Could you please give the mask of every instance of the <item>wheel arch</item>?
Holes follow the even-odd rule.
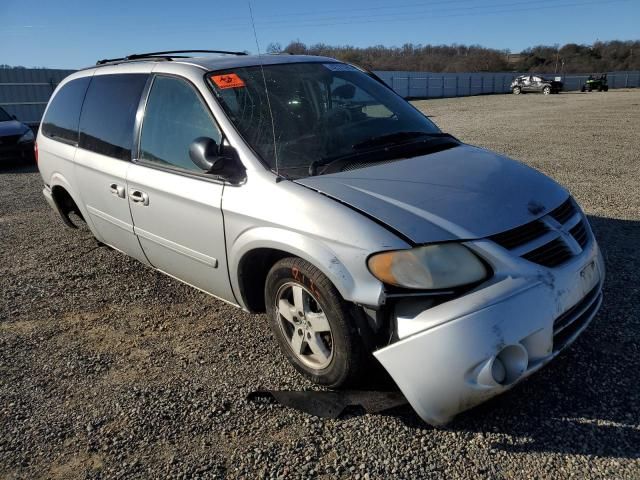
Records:
[[[292,257],[295,256],[285,251],[272,248],[256,248],[249,251],[240,259],[237,270],[238,286],[241,302],[248,311],[252,313],[264,313],[266,310],[264,295],[264,291],[267,274],[274,264],[282,258]]]
[[[68,213],[75,212],[86,222],[87,217],[86,213],[81,205],[80,199],[65,177],[60,172],[56,172],[51,176],[51,180],[49,185],[53,199],[65,223],[73,228],[78,228],[69,218]]]
[[[53,199],[64,222],[73,228],[78,228],[69,218],[68,214],[75,210],[77,215],[81,217],[89,227],[94,235],[97,235],[94,229],[85,206],[82,202],[80,197],[75,191],[71,185],[61,173],[55,172],[51,177],[49,185]]]
[[[345,300],[353,300],[353,294],[355,282],[353,277],[331,249],[321,242],[294,232],[270,227],[262,227],[247,231],[237,239],[229,250],[229,269],[232,286],[237,295],[237,299],[245,309],[251,312],[265,312],[264,291],[266,277],[272,266],[279,260],[286,257],[299,257],[309,262],[327,276]]]
[[[60,185],[55,185],[51,187],[51,196],[58,212],[60,215],[63,221],[68,227],[76,229],[78,227],[69,216],[70,213],[76,213],[83,220],[85,219],[76,202],[66,188]]]

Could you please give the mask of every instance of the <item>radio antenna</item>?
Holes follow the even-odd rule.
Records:
[[[275,165],[275,172],[278,177],[278,181],[280,178],[278,160],[278,151],[277,147],[273,112],[271,107],[267,83],[262,61],[262,56],[260,51],[260,47],[255,25],[253,13],[251,0],[247,0],[255,41],[259,59],[259,63],[261,71],[265,93],[267,99],[267,103],[271,120],[271,127],[272,131]]]

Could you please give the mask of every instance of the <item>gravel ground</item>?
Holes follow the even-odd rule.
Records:
[[[581,338],[552,364],[510,392],[458,417],[447,428],[435,429],[422,423],[408,407],[383,415],[354,415],[338,420],[322,420],[279,406],[248,403],[246,393],[258,388],[299,389],[310,387],[281,358],[263,316],[250,316],[146,268],[116,252],[96,246],[88,231],[65,230],[41,196],[41,177],[32,169],[2,168],[0,176],[0,478],[224,477],[349,478],[640,478],[640,294],[639,290],[640,196],[640,91],[612,91],[608,93],[476,97],[415,102],[444,129],[469,142],[505,153],[548,173],[570,189],[587,211],[606,257],[608,271],[604,307]]]

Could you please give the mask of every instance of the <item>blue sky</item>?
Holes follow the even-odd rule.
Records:
[[[591,43],[597,40],[624,39],[640,39],[640,0],[368,0],[308,2],[301,0],[251,0],[259,42],[263,51],[270,42],[278,42],[284,46],[291,40],[299,40],[308,44],[319,43],[362,46],[378,44],[399,46],[405,43],[440,44],[475,44],[517,52],[526,47],[538,44]],[[246,0],[228,1],[203,0],[157,1],[115,0],[0,0],[0,64],[70,68],[92,65],[97,59],[145,51],[194,48],[257,51]]]

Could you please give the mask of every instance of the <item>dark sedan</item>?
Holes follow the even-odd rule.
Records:
[[[12,115],[8,114],[5,110],[0,107],[0,164],[9,161],[34,162],[34,151],[35,135],[29,126],[19,121]]]

